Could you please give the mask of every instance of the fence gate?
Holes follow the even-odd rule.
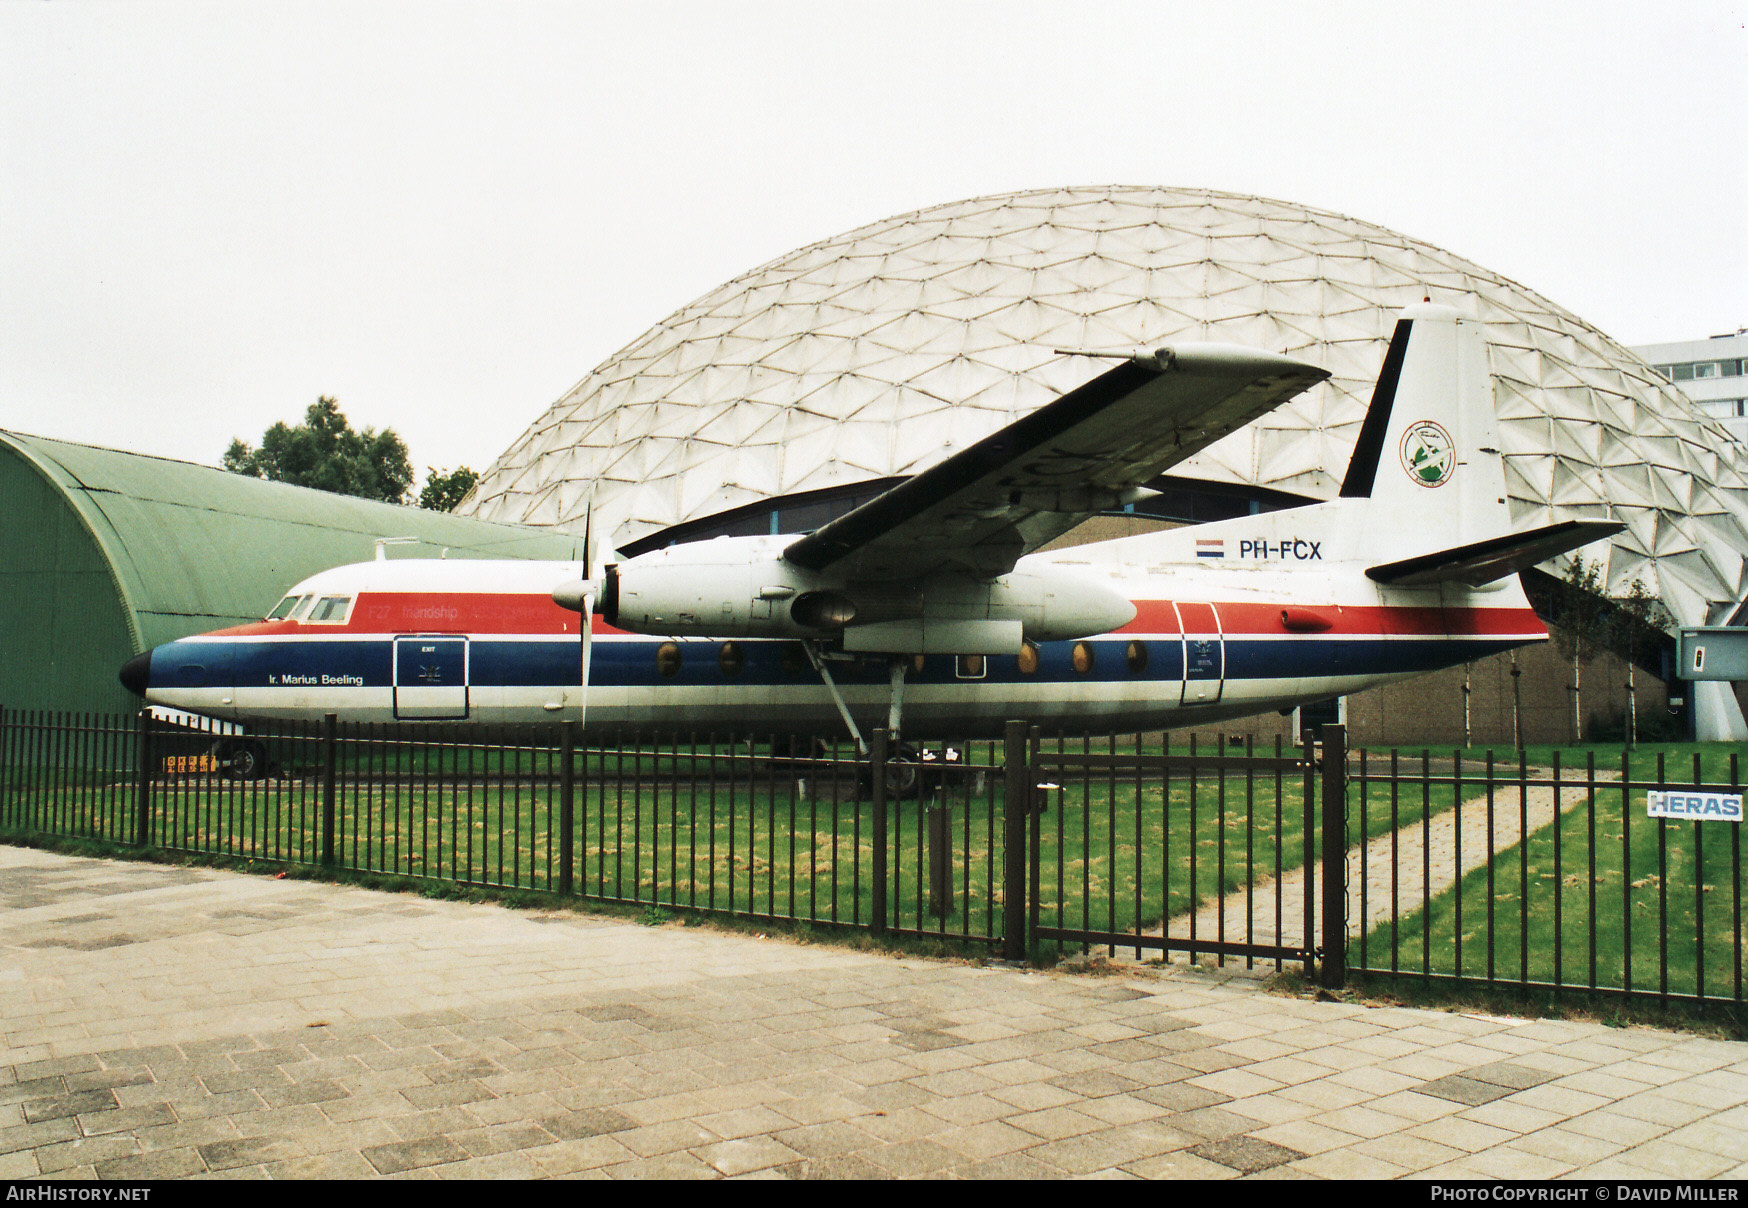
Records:
[[[1028,929],[1035,951],[1071,943],[1172,954],[1256,962],[1319,964],[1323,985],[1339,985],[1345,974],[1345,728],[1326,725],[1317,743],[1265,752],[1221,741],[1210,747],[1173,748],[1168,741],[1115,740],[1052,742],[1009,726],[1008,760],[1021,763],[1017,781],[1031,790],[1028,832]],[[1320,902],[1318,863],[1324,864]]]

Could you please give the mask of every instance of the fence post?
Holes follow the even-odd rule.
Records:
[[[337,715],[333,713],[324,714],[322,737],[322,757],[323,763],[321,864],[331,868],[335,863],[335,839],[337,736]]]
[[[871,781],[873,838],[872,873],[871,928],[873,935],[884,935],[887,930],[887,871],[888,833],[886,764],[888,751],[888,732],[883,727],[873,731],[869,753],[872,763]]]
[[[574,795],[575,783],[574,764],[575,742],[575,723],[566,720],[560,727],[561,768],[560,773],[560,857],[559,894],[568,896],[573,892]]]
[[[1009,720],[1004,728],[1004,849],[1003,872],[1003,958],[1009,960],[1024,960],[1028,954],[1027,903],[1029,898],[1026,874],[1028,850],[1028,822],[1032,814],[1035,791],[1029,766],[1026,722]]]
[[[141,710],[136,719],[136,747],[138,763],[137,767],[135,845],[142,848],[150,844],[151,799],[151,787],[153,758],[151,728],[151,717],[147,711]]]
[[[1346,778],[1346,728],[1338,723],[1321,727],[1323,764],[1322,777],[1323,953],[1320,982],[1324,988],[1335,989],[1344,985],[1346,974],[1346,821],[1345,800]]]
[[[929,909],[932,916],[945,920],[951,915],[953,908],[950,813],[946,806],[929,806],[927,811],[928,872],[929,878]]]

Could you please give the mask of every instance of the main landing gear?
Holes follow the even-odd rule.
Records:
[[[959,752],[949,748],[938,751],[922,749],[915,744],[900,741],[904,691],[911,660],[910,656],[890,656],[889,663],[888,754],[886,764],[886,788],[889,796],[898,799],[918,797],[943,790],[950,781],[962,778],[962,773],[954,766],[961,762]],[[821,678],[853,741],[859,756],[867,757],[869,747],[849,710],[830,669],[831,656],[817,639],[809,639],[802,642],[809,660]],[[871,795],[872,787],[865,776],[857,787],[862,796]]]
[[[214,743],[210,753],[214,763],[228,779],[247,782],[264,779],[271,773],[270,760],[266,746],[261,740],[250,738],[221,738]]]

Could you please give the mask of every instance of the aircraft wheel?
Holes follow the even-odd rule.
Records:
[[[252,781],[265,778],[268,772],[268,756],[264,744],[254,739],[222,740],[216,744],[213,752],[215,760],[228,778],[241,781]]]
[[[887,792],[890,797],[903,798],[916,795],[921,779],[921,769],[918,750],[910,744],[901,743],[887,761],[886,774]]]

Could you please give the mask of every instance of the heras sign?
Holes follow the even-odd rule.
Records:
[[[1688,819],[1699,821],[1719,821],[1739,823],[1743,820],[1743,795],[1719,793],[1696,789],[1666,792],[1652,791],[1647,793],[1647,812],[1650,817]]]

